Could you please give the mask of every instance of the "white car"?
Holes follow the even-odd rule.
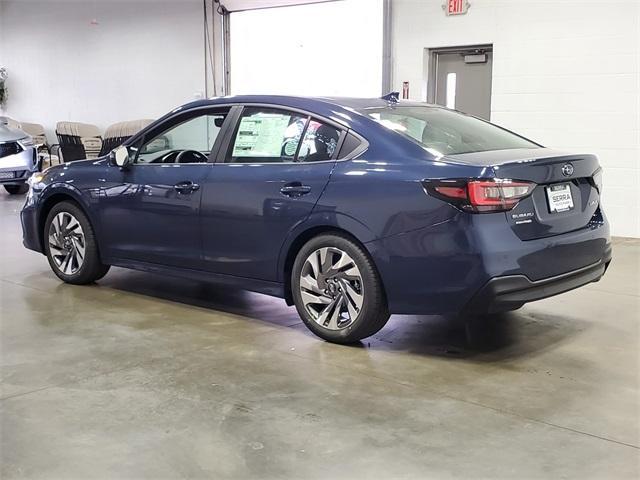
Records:
[[[20,130],[8,127],[4,122],[0,121],[0,183],[9,194],[18,194],[25,193],[28,189],[27,181],[33,172],[38,171],[38,161],[37,150],[34,144],[32,137]]]

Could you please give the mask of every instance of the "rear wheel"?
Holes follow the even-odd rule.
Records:
[[[23,194],[27,192],[29,188],[27,184],[22,184],[18,185],[4,185],[5,190],[10,194],[13,195],[19,194]]]
[[[101,264],[92,226],[83,211],[76,204],[69,202],[62,202],[55,205],[48,214],[44,229],[45,248],[46,254],[53,272],[65,282],[75,284],[85,284],[93,282],[103,277],[109,271],[109,266]]]
[[[292,271],[291,285],[293,299],[299,314],[308,328],[317,335],[326,340],[338,343],[352,343],[374,334],[385,325],[389,317],[388,308],[381,281],[374,264],[364,249],[348,237],[336,234],[329,234],[315,237],[302,247],[296,258]]]

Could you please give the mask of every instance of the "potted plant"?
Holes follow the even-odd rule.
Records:
[[[8,96],[8,90],[6,85],[6,81],[8,77],[8,73],[6,67],[0,67],[0,108],[5,109]]]

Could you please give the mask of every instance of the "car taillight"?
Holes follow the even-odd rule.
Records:
[[[593,176],[589,178],[590,183],[595,187],[600,195],[602,194],[603,178],[603,174],[601,166],[596,172],[594,172]]]
[[[456,179],[452,180],[426,180],[422,182],[428,194],[446,201],[465,211],[476,213],[487,213],[511,210],[522,199],[530,195],[537,185],[531,182],[503,179],[471,179],[467,180]]]

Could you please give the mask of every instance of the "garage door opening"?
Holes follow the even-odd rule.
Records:
[[[381,92],[383,71],[383,0],[342,0],[344,1],[234,12],[230,14],[230,93],[235,94],[269,94],[347,96],[379,96]]]

